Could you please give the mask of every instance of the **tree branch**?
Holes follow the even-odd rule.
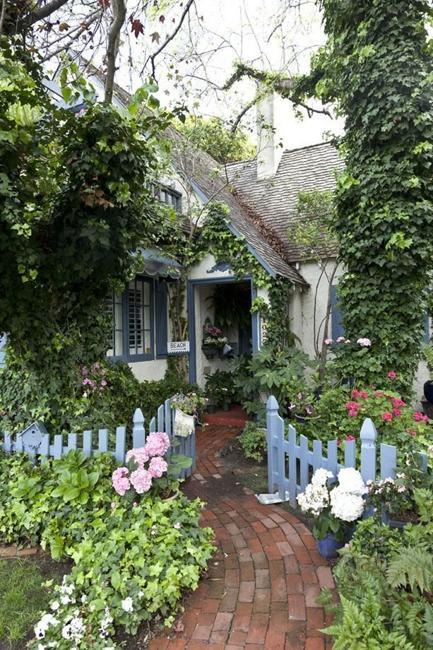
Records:
[[[126,9],[125,0],[113,0],[112,3],[113,15],[113,19],[108,36],[108,42],[106,56],[107,64],[107,68],[105,84],[105,91],[104,102],[108,104],[112,102],[113,93],[114,79],[116,68],[116,60],[119,47],[120,33],[122,27],[125,21],[126,13]]]
[[[195,0],[188,0],[183,11],[178,24],[172,33],[168,36],[164,42],[153,54],[149,56],[146,62],[144,67],[146,66],[149,59],[151,63],[151,75],[154,80],[156,80],[155,75],[155,59],[166,47],[175,37],[179,31],[185,19],[188,14],[191,7]]]
[[[25,16],[19,21],[17,25],[16,32],[20,32],[27,29],[40,20],[46,18],[66,4],[70,0],[53,0],[47,4],[46,4],[35,9]]]
[[[2,0],[1,4],[0,23],[0,36],[2,35],[3,31],[4,19],[5,21],[6,8],[7,0]]]

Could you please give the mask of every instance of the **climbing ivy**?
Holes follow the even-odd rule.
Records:
[[[425,25],[432,12],[427,0],[384,2],[380,0],[367,2],[322,0],[327,44],[316,57],[310,82],[314,82],[314,91],[323,101],[335,103],[340,114],[345,116],[345,134],[339,146],[347,167],[338,179],[336,194],[336,230],[342,260],[347,270],[339,288],[346,334],[352,340],[365,336],[372,341],[370,352],[350,361],[350,374],[363,381],[380,382],[388,370],[396,370],[406,384],[410,385],[418,363],[429,276],[432,265],[433,221],[433,187],[432,180],[433,158],[433,78],[432,51]],[[345,374],[345,353],[342,345],[341,372]],[[305,82],[299,86],[305,90],[308,86]]]

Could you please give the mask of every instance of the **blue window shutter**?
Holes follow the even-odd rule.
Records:
[[[430,339],[430,317],[428,312],[427,311],[424,315],[424,325],[423,342],[425,343],[429,343]]]
[[[167,294],[167,283],[163,280],[155,280],[155,325],[156,355],[160,357],[167,355],[168,325]]]
[[[337,292],[337,286],[333,285],[331,288],[331,302],[332,310],[331,308],[332,334],[332,339],[336,340],[337,338],[345,335],[342,319],[342,317],[339,306],[339,302]]]

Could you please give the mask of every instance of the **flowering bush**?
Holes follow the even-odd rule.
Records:
[[[162,432],[149,433],[144,447],[133,449],[127,452],[126,459],[128,463],[128,467],[120,467],[115,470],[112,475],[112,483],[115,490],[119,495],[124,496],[128,491],[133,495],[132,489],[139,495],[149,491],[152,486],[152,480],[160,478],[168,469],[168,462],[163,458],[170,446],[170,441],[168,435]]]
[[[203,408],[206,403],[206,399],[200,393],[194,392],[189,392],[185,394],[179,393],[175,395],[171,398],[171,404],[173,408],[178,409],[190,415],[197,415],[199,410]]]
[[[199,518],[202,504],[199,500],[191,501],[179,493],[174,499],[162,500],[153,489],[134,503],[113,491],[112,478],[115,462],[111,455],[103,454],[93,458],[86,458],[78,452],[71,452],[63,458],[34,464],[23,454],[0,455],[0,542],[42,544],[56,560],[71,558],[75,564],[61,586],[54,587],[50,611],[44,612],[35,627],[35,639],[31,644],[32,649],[87,650],[110,650],[116,647],[113,638],[114,628],[123,625],[128,632],[134,632],[140,623],[158,615],[170,624],[183,589],[196,589],[200,575],[212,553],[211,530],[199,527]],[[147,470],[157,477],[165,468],[158,455],[167,447],[167,441],[159,436],[149,440],[149,449],[155,453],[150,460]],[[142,450],[133,450],[130,463],[143,462]],[[165,480],[166,473],[162,479],[151,477],[154,484]]]
[[[365,504],[363,496],[367,490],[360,474],[357,470],[350,468],[343,468],[338,475],[338,485],[330,490],[328,486],[328,480],[333,478],[333,474],[325,469],[321,468],[314,473],[311,482],[297,498],[298,503],[302,511],[313,515],[316,519],[313,529],[314,534],[317,539],[322,539],[332,532],[338,540],[342,541],[348,528],[347,524],[351,524],[362,516]]]
[[[209,322],[206,322],[203,329],[203,346],[208,347],[223,347],[228,341],[227,337],[223,335],[223,333],[221,329],[213,325]]]
[[[359,439],[360,429],[365,418],[371,418],[379,433],[380,441],[397,446],[404,453],[408,453],[416,448],[425,449],[429,443],[430,432],[433,428],[427,417],[419,411],[414,411],[408,403],[396,392],[389,390],[378,390],[371,388],[354,388],[340,387],[326,391],[314,405],[314,414],[319,417],[303,425],[308,436],[325,440],[338,439],[341,444],[348,440]]]

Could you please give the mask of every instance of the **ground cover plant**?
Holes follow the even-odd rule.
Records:
[[[62,459],[39,462],[33,465],[25,455],[0,456],[0,539],[4,542],[26,544],[40,543],[56,560],[69,559],[73,561],[71,573],[64,577],[62,584],[52,590],[49,609],[42,614],[35,627],[35,638],[30,647],[46,647],[91,649],[116,648],[114,637],[116,628],[123,627],[127,633],[135,633],[141,622],[155,619],[170,625],[183,590],[195,588],[212,552],[211,532],[198,526],[202,504],[199,500],[191,501],[177,491],[178,484],[165,460],[168,442],[165,434],[149,434],[145,448],[129,454],[125,468],[118,468],[112,457],[106,454],[86,460],[79,452],[71,452]]]

